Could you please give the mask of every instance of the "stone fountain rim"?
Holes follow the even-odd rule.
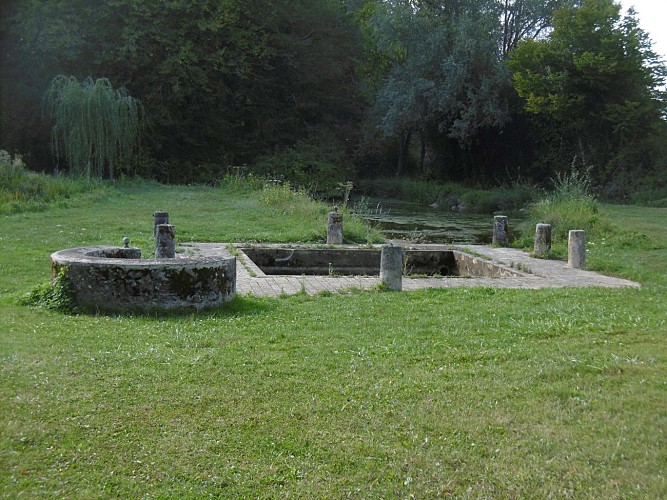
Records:
[[[208,256],[200,255],[194,256],[178,254],[173,258],[152,258],[148,259],[138,258],[118,258],[95,255],[105,251],[116,251],[129,248],[125,247],[103,245],[79,247],[60,250],[51,254],[51,261],[61,265],[86,265],[122,267],[129,269],[135,268],[139,269],[157,267],[175,267],[182,268],[186,267],[195,268],[223,262],[230,260],[234,256]],[[130,247],[131,250],[141,250],[135,247]]]

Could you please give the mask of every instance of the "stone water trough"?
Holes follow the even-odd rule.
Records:
[[[330,248],[321,248],[305,246],[262,245],[258,246],[238,246],[237,250],[251,261],[266,275],[315,275],[372,276],[381,274],[381,258],[382,248],[377,246],[368,248],[353,246]],[[408,275],[443,276],[468,276],[498,278],[521,276],[516,271],[472,256],[464,252],[436,245],[422,245],[420,249],[406,248],[403,252],[404,256],[402,273]]]
[[[51,254],[52,273],[54,277],[63,272],[70,284],[73,297],[76,304],[86,309],[112,312],[202,309],[218,307],[234,298],[236,294],[236,258],[230,255],[208,256],[179,255],[174,258],[141,259],[141,249],[128,247],[96,246],[62,250]]]

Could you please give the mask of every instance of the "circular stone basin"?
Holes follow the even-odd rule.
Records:
[[[141,249],[107,246],[97,246],[62,250],[51,254],[52,273],[54,277],[63,272],[69,283],[75,303],[87,309],[115,312],[191,309],[196,310],[217,307],[234,298],[236,293],[236,259],[232,256],[217,256],[178,257],[169,259],[141,259]]]

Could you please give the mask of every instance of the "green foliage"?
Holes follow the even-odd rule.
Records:
[[[168,1],[11,0],[0,15],[0,125],[4,150],[22,152],[25,163],[35,170],[49,170],[52,157],[48,148],[50,128],[40,113],[40,100],[56,74],[71,75],[81,81],[87,75],[103,75],[114,88],[124,88],[142,103],[141,149],[131,164],[115,161],[102,167],[104,176],[130,173],[169,183],[217,183],[231,165],[258,163],[257,172],[331,195],[338,182],[397,173],[444,181],[508,184],[507,173],[541,183],[557,173],[576,156],[593,167],[594,185],[606,195],[627,201],[643,186],[628,182],[640,176],[651,180],[665,168],[667,126],[660,119],[665,100],[659,83],[664,69],[632,16],[621,18],[609,0],[350,0],[307,0],[250,2],[239,0]],[[531,93],[528,115],[514,89],[504,60],[511,54],[512,73],[519,74]],[[83,158],[79,171],[88,172],[87,153],[94,159],[100,151],[79,150],[73,154]],[[62,135],[56,143],[61,153],[67,152]],[[474,201],[491,207],[483,193]],[[77,129],[73,136],[79,140],[85,129]],[[554,27],[553,12],[561,7]]]
[[[263,203],[279,211],[284,215],[291,215],[296,212],[309,218],[319,218],[326,213],[325,207],[314,202],[309,193],[303,188],[297,189],[293,189],[289,182],[283,183],[277,183],[267,182],[263,187],[261,191],[261,199]]]
[[[460,184],[452,183],[439,183],[395,177],[362,181],[359,188],[372,197],[395,199],[426,205],[436,204],[437,208],[447,210],[453,209],[476,213],[492,213],[498,211],[510,211],[522,209],[534,201],[538,193],[537,189],[531,184],[516,182],[510,185],[491,189],[474,188]]]
[[[220,181],[220,186],[223,190],[238,194],[259,191],[265,186],[268,180],[262,177],[257,176],[247,172],[247,166],[243,166],[239,167],[234,167],[230,168],[228,173],[226,173]]]
[[[266,218],[274,227],[274,231],[284,231],[282,241],[306,241],[320,243],[326,242],[326,226],[327,214],[332,210],[332,206],[314,198],[306,188],[295,188],[288,182],[282,183],[249,175],[244,177],[230,174],[226,176],[222,185],[222,191],[236,197],[240,194],[253,198],[257,197],[262,212],[266,212]],[[348,206],[343,205],[338,208],[344,217],[344,240],[348,243],[378,243],[384,241],[383,234],[364,220]],[[264,227],[266,223],[259,226]]]
[[[488,213],[517,211],[524,208],[533,202],[538,193],[537,189],[533,185],[516,183],[518,184],[490,189],[465,189],[458,198],[458,208],[478,213]]]
[[[567,5],[578,5],[581,1],[565,0],[505,0],[499,3],[500,17],[502,24],[502,53],[506,58],[518,45],[522,40],[534,40],[544,35],[552,26],[554,12]]]
[[[465,145],[484,127],[501,126],[507,119],[507,102],[504,96],[508,81],[507,72],[497,56],[494,32],[496,21],[482,5],[489,2],[481,0],[462,9],[449,6],[428,7],[427,3],[416,10],[410,2],[396,2],[388,5],[374,16],[374,35],[378,48],[394,60],[389,72],[375,99],[375,112],[378,117],[378,126],[385,136],[400,136],[410,129],[421,130],[432,129]]]
[[[519,170],[534,147],[512,144],[526,134],[512,114],[517,108],[510,75],[503,61],[521,40],[541,37],[551,27],[553,12],[567,2],[563,0],[530,0],[512,1],[476,0],[468,2],[438,1],[362,1],[356,13],[362,28],[366,57],[361,67],[367,90],[374,104],[370,126],[380,132],[382,145],[378,148],[375,140],[363,144],[362,152],[368,149],[382,165],[376,174],[386,176],[390,168],[398,175],[409,175],[414,171],[417,175],[445,180],[492,179],[500,176],[498,156],[504,156],[505,165],[515,165]]]
[[[326,242],[326,218],[332,207],[321,202],[315,201],[304,188],[294,190],[289,183],[278,184],[269,182],[264,185],[261,192],[261,199],[264,204],[272,209],[277,217],[287,217],[303,221],[322,221],[321,228],[314,235],[315,241]],[[384,240],[380,232],[374,229],[358,215],[351,210],[346,206],[339,208],[344,217],[343,234],[345,243],[376,243]]]
[[[663,118],[667,103],[661,89],[666,67],[652,51],[650,42],[632,14],[621,18],[619,5],[610,0],[584,0],[580,6],[572,5],[556,12],[553,30],[546,39],[523,42],[512,54],[507,64],[513,73],[516,90],[525,101],[525,110],[548,122],[543,138],[548,148],[557,152],[557,161],[564,165],[576,156],[585,163],[596,167],[594,174],[600,184],[614,184],[616,178],[626,173],[636,176],[638,172],[650,172],[661,153],[657,147],[656,137],[665,137]]]
[[[52,80],[44,96],[44,107],[47,114],[55,119],[52,134],[54,156],[66,159],[71,174],[84,177],[114,178],[118,171],[130,172],[134,154],[138,146],[140,108],[138,102],[128,94],[125,88],[114,89],[110,81],[105,78],[94,80],[89,77],[80,82],[75,77],[59,75]]]
[[[609,230],[609,221],[600,215],[600,205],[596,198],[591,192],[591,180],[588,172],[574,169],[568,173],[559,174],[553,180],[553,189],[541,199],[529,207],[527,219],[524,223],[524,230],[523,235],[519,242],[520,246],[531,247],[534,238],[535,224],[540,223],[550,224],[552,228],[552,239],[556,256],[562,257],[567,247],[568,234],[570,230],[581,229],[586,231],[587,238],[598,237]]]
[[[63,266],[56,276],[49,282],[35,286],[30,292],[22,297],[19,302],[23,305],[44,308],[53,311],[70,314],[77,312],[77,307],[74,301],[72,293],[71,284],[66,273],[67,269]]]
[[[565,173],[557,173],[556,177],[552,180],[553,186],[553,191],[551,195],[551,199],[560,201],[573,200],[579,200],[591,204],[595,204],[595,197],[592,193],[592,180],[590,174],[590,170],[578,170],[574,168],[569,172]]]
[[[662,179],[658,178],[653,180],[647,185],[641,186],[633,197],[633,202],[639,204],[647,206],[667,208],[667,178]]]
[[[115,85],[124,85],[132,95],[140,99],[147,117],[141,144],[159,163],[143,165],[142,173],[168,174],[172,182],[209,181],[217,176],[204,166],[217,166],[218,178],[226,165],[252,161],[256,156],[291,146],[315,132],[336,137],[341,141],[354,141],[361,112],[354,64],[358,60],[359,46],[356,28],[338,0],[295,0],[286,8],[282,1],[247,2],[240,0],[175,0],[168,2],[126,0],[98,3],[82,0],[63,2],[50,0],[43,2],[17,2],[7,11],[6,48],[3,52],[3,93],[20,100],[24,109],[9,102],[0,102],[12,114],[14,126],[23,129],[23,115],[35,115],[34,89],[24,90],[34,84],[46,87],[55,74],[104,75]],[[208,178],[180,178],[175,170],[179,164],[190,174]],[[18,130],[10,136],[17,142],[21,136]]]
[[[292,185],[307,189],[311,192],[323,197],[332,197],[338,192],[340,183],[354,177],[354,170],[350,164],[344,157],[336,144],[324,142],[318,145],[307,142],[300,142],[293,147],[284,149],[274,154],[261,156],[252,167],[252,171],[262,177],[288,182]]]
[[[62,203],[75,196],[94,191],[101,192],[105,191],[105,186],[98,181],[86,179],[73,179],[62,176],[51,176],[38,174],[27,170],[20,156],[16,155],[12,158],[6,151],[0,150],[0,214],[7,214],[27,211],[44,210],[49,204]]]

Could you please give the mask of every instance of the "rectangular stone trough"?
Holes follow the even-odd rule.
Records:
[[[378,276],[380,271],[381,247],[343,247],[329,248],[270,246],[249,246],[238,248],[258,269],[262,274],[269,275],[359,276]],[[436,249],[404,249],[404,256],[405,275],[473,277],[486,277],[493,278],[522,276],[513,270],[453,249],[434,248]]]
[[[186,252],[210,257],[233,254],[237,257],[238,293],[259,296],[276,296],[302,293],[315,294],[325,291],[339,291],[351,289],[371,289],[382,282],[378,272],[382,246],[337,245],[333,246],[298,244],[196,243],[185,244]],[[485,287],[529,289],[594,286],[607,288],[640,287],[638,283],[606,276],[587,270],[570,268],[563,261],[535,258],[521,249],[480,245],[454,245],[412,244],[402,247],[407,257],[401,289],[410,291],[428,288]]]

